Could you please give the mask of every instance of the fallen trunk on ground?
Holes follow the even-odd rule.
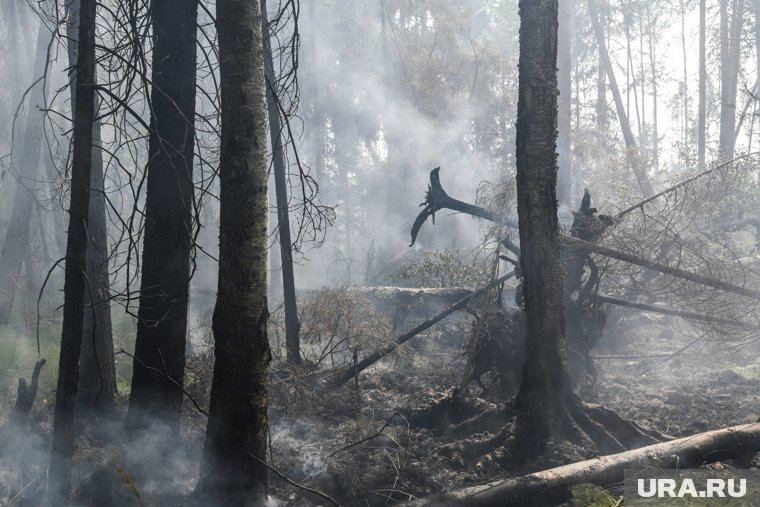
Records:
[[[513,276],[516,272],[512,271],[485,286],[477,291],[473,292],[451,305],[441,312],[419,324],[409,331],[399,336],[390,344],[377,350],[354,365],[350,366],[339,371],[332,382],[333,385],[340,386],[368,367],[395,350],[401,345],[405,343],[420,333],[431,327],[459,309],[464,308],[473,299],[481,296],[494,287],[499,285]]]
[[[561,503],[567,499],[573,486],[588,483],[604,486],[622,482],[625,469],[639,469],[655,466],[663,469],[694,468],[704,464],[760,451],[760,423],[752,423],[712,431],[614,454],[508,479],[471,487],[419,500],[410,504],[416,506],[447,506],[451,505],[486,506],[518,505],[523,506],[543,506]]]

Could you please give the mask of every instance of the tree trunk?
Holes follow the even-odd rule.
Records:
[[[652,163],[655,171],[659,171],[659,144],[658,121],[658,82],[657,77],[658,75],[656,63],[656,46],[654,29],[651,18],[651,11],[647,7],[647,14],[649,29],[649,51],[651,72],[653,117],[652,122]]]
[[[84,296],[85,305],[83,343],[80,356],[80,379],[78,401],[79,407],[86,408],[111,409],[117,393],[110,304],[109,256],[106,219],[106,209],[102,152],[101,145],[100,123],[96,120],[93,125],[92,164],[90,184],[90,198],[88,218],[87,273],[88,281]],[[76,75],[77,47],[80,6],[80,0],[70,0],[65,5],[67,12],[68,57],[70,72],[70,85],[73,110],[76,106]]]
[[[557,112],[557,0],[520,0],[520,19],[519,92],[516,143],[518,207],[526,330],[525,361],[516,405],[521,409],[517,422],[517,447],[524,457],[533,457],[542,451],[542,444],[567,419],[565,401],[572,394],[565,356],[566,345],[564,334],[562,276],[556,196],[557,165],[555,124]]]
[[[151,116],[141,289],[131,391],[126,425],[130,433],[145,428],[154,418],[166,425],[173,435],[179,431],[183,392],[177,387],[182,385],[184,377],[190,261],[192,243],[193,171],[196,65],[196,36],[197,0],[177,0],[152,3],[153,39],[153,79],[151,97]]]
[[[269,25],[266,8],[266,0],[261,0],[263,37],[267,103],[270,138],[273,154],[273,165],[276,194],[281,267],[284,302],[286,337],[287,361],[292,364],[297,364],[301,363],[300,348],[300,325],[298,314],[292,254],[292,244],[289,215],[289,205],[286,176],[287,169],[285,164],[282,141],[282,127],[279,114],[278,99],[275,88],[276,79],[274,71]]]
[[[589,0],[588,6],[592,27],[596,37],[601,59],[606,71],[611,91],[612,91],[620,124],[622,129],[627,151],[628,158],[644,197],[654,194],[651,182],[642,163],[641,156],[635,141],[625,109],[611,62],[609,56],[604,38],[604,33],[599,18],[595,0]]]
[[[44,121],[48,87],[51,79],[44,79],[34,85],[28,99],[28,110],[22,141],[20,158],[13,157],[14,165],[18,171],[19,184],[15,193],[12,211],[0,254],[0,325],[5,325],[9,322],[17,290],[22,284],[20,279],[24,260],[30,257],[30,228],[35,202],[33,190],[40,180],[40,157],[44,128]],[[44,21],[40,21],[34,68],[33,79],[37,80],[45,75],[49,64],[48,45],[50,33]]]
[[[572,142],[570,122],[571,122],[571,77],[572,55],[571,49],[572,39],[573,0],[559,0],[559,6],[560,10],[558,44],[558,86],[559,90],[558,107],[558,139],[557,143],[558,157],[558,180],[557,195],[559,203],[569,208],[572,204],[572,183],[573,175],[571,146]]]
[[[213,319],[216,357],[207,430],[200,476],[195,495],[201,505],[213,501],[220,505],[263,505],[267,490],[266,448],[267,436],[267,371],[271,356],[267,336],[266,246],[267,242],[267,180],[265,79],[259,2],[243,0],[218,0],[216,21],[219,43],[221,97],[220,210],[220,237],[218,294]]]
[[[79,378],[79,361],[83,332],[83,322],[87,240],[90,176],[92,160],[93,123],[95,116],[95,24],[96,0],[82,0],[81,5],[78,44],[76,107],[74,114],[74,129],[71,192],[69,212],[70,217],[66,251],[63,318],[58,378],[55,403],[51,465],[49,470],[48,505],[67,505],[69,501],[71,470],[71,459],[73,454],[77,391]]]
[[[729,29],[728,0],[721,0],[720,9],[721,55],[721,104],[720,127],[720,160],[725,161],[733,159],[735,140],[736,106],[739,66],[740,68],[741,42],[741,34],[744,21],[744,0],[734,0],[731,16],[731,24]]]
[[[517,505],[527,507],[563,504],[569,498],[572,486],[587,483],[607,486],[622,482],[625,469],[641,469],[656,466],[663,469],[679,469],[694,468],[704,464],[760,451],[760,423],[753,423],[716,430],[611,455],[600,457],[526,475],[475,486],[418,501],[412,504],[417,507],[428,506],[439,507],[461,505],[484,507],[491,506]]]
[[[689,160],[688,155],[690,151],[689,146],[689,96],[687,54],[686,31],[686,8],[684,0],[680,0],[680,17],[681,39],[683,82],[683,147],[682,151],[686,156],[686,160]]]
[[[699,90],[698,123],[697,143],[698,147],[698,168],[700,171],[704,170],[706,155],[706,88],[707,84],[706,63],[706,0],[700,0],[699,9],[700,24],[699,29]]]

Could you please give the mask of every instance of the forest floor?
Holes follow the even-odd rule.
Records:
[[[456,396],[463,369],[462,347],[470,318],[463,314],[412,340],[400,353],[393,354],[340,388],[315,387],[313,375],[288,375],[281,364],[273,363],[270,400],[272,466],[292,480],[330,495],[341,505],[385,505],[532,471],[512,464],[503,446],[513,432],[513,417],[506,408],[511,392],[482,397],[481,389],[471,382],[468,397]],[[760,344],[710,343],[680,335],[659,316],[612,314],[602,343],[593,351],[598,371],[598,403],[629,419],[675,437],[757,420],[760,413]],[[73,473],[79,505],[178,505],[192,489],[197,476],[206,418],[186,402],[181,445],[171,454],[160,454],[162,435],[160,427],[141,442],[128,442],[121,427],[127,400],[123,395],[113,423],[86,424],[78,440]],[[39,489],[49,457],[53,408],[42,392],[30,419],[30,430],[23,435],[0,434],[0,504],[35,505],[32,492]],[[328,505],[325,501],[271,474],[273,505]],[[210,380],[210,372],[195,367],[210,362],[207,355],[189,363],[196,381],[190,386],[203,406],[203,386]],[[572,458],[559,452],[547,461],[559,466]],[[12,442],[26,442],[14,451]]]
[[[513,421],[504,401],[479,398],[480,388],[470,384],[470,396],[464,402],[455,394],[460,383],[462,367],[461,350],[463,337],[454,325],[454,334],[447,335],[445,330],[418,337],[404,354],[388,360],[359,376],[358,386],[351,382],[336,391],[308,400],[308,394],[288,400],[276,386],[272,400],[272,443],[276,466],[291,478],[332,495],[341,505],[385,505],[535,470],[512,465],[502,445],[512,435]],[[598,403],[629,419],[674,438],[757,420],[760,415],[760,347],[756,344],[694,342],[694,338],[674,331],[660,316],[618,315],[610,319],[603,342],[593,351],[598,371]],[[320,501],[275,480],[274,495],[287,505],[314,505]],[[568,455],[558,453],[547,461],[557,466],[569,461]],[[593,457],[592,450],[586,456],[576,455],[577,459]]]

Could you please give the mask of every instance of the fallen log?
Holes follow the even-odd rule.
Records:
[[[415,506],[492,506],[515,505],[528,507],[553,505],[566,501],[573,486],[585,483],[606,486],[622,482],[625,469],[640,469],[655,466],[665,469],[675,469],[694,468],[700,465],[760,451],[760,423],[752,423],[707,432],[666,442],[562,466],[530,474],[466,488],[418,500],[409,504]]]
[[[486,285],[482,288],[469,294],[432,317],[419,324],[410,330],[397,337],[393,342],[386,346],[375,351],[357,363],[338,372],[332,383],[335,387],[343,384],[364,370],[395,350],[401,345],[405,343],[420,333],[431,327],[456,311],[465,307],[473,299],[482,296],[489,290],[503,283],[515,275],[515,270]]]

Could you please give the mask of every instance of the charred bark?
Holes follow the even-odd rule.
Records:
[[[287,360],[292,364],[297,364],[301,363],[300,348],[300,325],[298,314],[293,263],[293,245],[291,237],[286,172],[282,140],[282,126],[280,120],[280,110],[276,93],[276,78],[274,72],[270,32],[266,8],[266,0],[261,0],[263,37],[267,103],[270,139],[273,152],[273,165],[277,208],[279,245],[281,265],[284,302]]]
[[[557,167],[556,141],[557,95],[557,54],[558,0],[522,1],[520,5],[520,30],[519,91],[517,125],[517,184],[518,206],[526,340],[522,378],[516,402],[519,412],[516,423],[516,447],[521,457],[532,458],[541,453],[551,435],[566,435],[569,428],[575,427],[567,405],[577,399],[572,394],[566,360],[566,345],[564,332],[562,275],[556,193]]]
[[[92,161],[93,124],[95,117],[95,48],[96,0],[82,0],[81,6],[78,45],[76,105],[74,116],[73,162],[69,213],[70,217],[66,251],[63,320],[58,379],[55,403],[51,465],[49,471],[48,504],[67,505],[69,501],[71,472],[71,460],[74,449],[74,433],[77,391],[79,378],[79,361],[83,332],[84,303],[89,195]]]
[[[152,3],[153,37],[154,41],[149,154],[141,287],[132,382],[126,426],[130,432],[144,429],[153,419],[167,425],[171,432],[177,434],[179,429],[183,392],[176,387],[183,384],[185,360],[188,297],[192,240],[194,124],[195,110],[196,34],[197,0],[176,0]]]
[[[80,380],[78,403],[82,408],[110,410],[117,393],[110,302],[109,260],[107,232],[104,171],[101,146],[100,121],[94,121],[93,128],[92,163],[90,186],[90,204],[88,214],[87,277],[87,288],[84,295],[85,305],[83,343],[80,356]],[[71,90],[72,108],[76,108],[76,73],[77,47],[80,5],[80,0],[71,0],[66,3],[67,17],[68,58],[70,69],[69,85]]]

